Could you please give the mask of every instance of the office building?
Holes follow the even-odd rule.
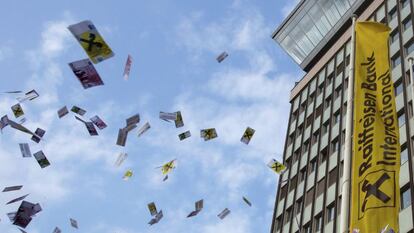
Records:
[[[414,123],[411,91],[407,58],[414,55],[413,21],[414,17],[414,0],[302,0],[271,36],[306,73],[292,90],[290,98],[291,106],[282,161],[288,168],[286,172],[280,176],[275,204],[271,233],[306,233],[323,232],[328,233],[339,232],[341,209],[341,186],[343,166],[346,107],[351,45],[351,16],[355,13],[360,21],[371,20],[388,24],[392,31],[390,38],[390,62],[395,90],[397,110],[400,130],[401,156],[400,184],[401,192],[400,233],[414,233],[413,201],[414,197],[414,156]]]

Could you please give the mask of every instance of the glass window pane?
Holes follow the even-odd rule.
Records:
[[[316,27],[314,23],[307,13],[305,16],[304,16],[299,24],[302,29],[302,30],[306,32],[306,35],[313,44],[315,47],[322,39],[322,35]]]
[[[400,156],[401,164],[406,163],[404,162],[408,161],[408,152],[406,147],[405,149],[401,150]]]
[[[406,53],[407,55],[411,54],[414,50],[414,42],[412,41],[407,45],[409,46],[405,47],[406,49]]]
[[[303,32],[299,27],[295,27],[292,31],[291,33],[291,37],[295,40],[297,45],[304,51],[306,55],[310,53],[312,51],[313,47],[313,46],[309,39],[305,36]]]
[[[327,19],[325,15],[321,14],[318,4],[315,4],[310,10],[309,14],[313,21],[315,22],[316,26],[322,34],[323,36],[326,35],[332,26],[331,25]]]
[[[402,8],[403,8],[409,5],[409,1],[407,0],[402,0],[401,2]]]
[[[283,46],[288,53],[297,63],[301,63],[305,56],[304,52],[298,48],[296,44],[290,37],[291,36],[286,36],[284,40],[281,42],[282,48]]]
[[[341,16],[343,16],[349,7],[347,7],[347,2],[343,0],[334,0],[334,3],[337,9]]]
[[[336,62],[338,66],[343,60],[344,51],[342,48],[339,53],[338,51],[338,53],[336,57]]]
[[[402,191],[401,196],[401,209],[404,209],[410,206],[411,204],[411,197],[410,188],[406,189],[408,190]]]
[[[390,21],[397,17],[397,10],[395,6],[389,13],[388,16],[388,21]]]
[[[399,127],[400,127],[405,124],[405,114],[403,114],[398,117]]]
[[[396,55],[398,56],[392,58],[391,60],[392,64],[391,63],[392,67],[393,68],[394,68],[400,64],[401,63],[401,59],[400,56]]]
[[[328,67],[328,69],[327,72],[329,76],[334,70],[334,59],[333,59],[329,62]]]
[[[346,45],[346,56],[350,55],[351,49],[351,44],[349,40]]]
[[[376,15],[378,23],[379,22],[385,17],[385,7],[383,4],[377,11]]]
[[[331,24],[331,25],[335,25],[338,21],[340,19],[340,15],[333,2],[331,1],[333,0],[321,0],[323,1],[319,1],[322,8],[327,18]]]
[[[403,23],[403,27],[404,31],[409,29],[410,27],[411,29],[412,21],[410,16],[409,18],[404,21]]]
[[[392,32],[391,33],[390,37],[391,43],[397,42],[395,41],[399,40],[399,35],[398,30],[396,30]]]

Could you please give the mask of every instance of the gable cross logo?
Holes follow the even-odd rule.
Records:
[[[365,180],[362,185],[362,191],[366,193],[362,206],[362,212],[365,212],[366,206],[368,199],[372,196],[380,200],[384,203],[386,203],[391,200],[391,197],[390,197],[382,191],[381,192],[380,188],[383,183],[391,178],[387,173],[385,173],[373,184],[369,183],[369,181]]]
[[[96,37],[97,36],[93,33],[89,33],[89,40],[87,39],[80,38],[80,41],[88,44],[88,46],[87,50],[90,52],[91,52],[93,47],[95,46],[99,48],[100,50],[103,46],[104,45],[100,42],[97,42],[95,41]]]

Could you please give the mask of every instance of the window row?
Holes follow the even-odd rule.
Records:
[[[340,215],[341,209],[341,196],[337,200],[337,210],[335,205],[335,201],[327,205],[324,211],[314,214],[314,218],[304,224],[303,223],[303,227],[298,226],[298,228],[302,228],[302,232],[308,233],[321,231],[323,227],[333,221],[334,221],[335,217]],[[276,230],[280,230],[282,226],[292,223],[293,224],[300,224],[301,218],[303,215],[303,204],[305,204],[305,209],[307,205],[303,202],[302,197],[295,202],[295,205],[290,207],[284,211],[283,222],[281,216],[276,219]],[[411,194],[411,190],[408,184],[400,189],[400,212],[412,206]],[[313,190],[309,191],[313,193]]]

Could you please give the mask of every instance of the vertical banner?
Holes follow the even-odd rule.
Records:
[[[399,219],[400,199],[399,180],[400,158],[399,128],[397,120],[394,92],[389,63],[388,41],[390,28],[382,24],[374,22],[357,22],[356,27],[355,62],[355,90],[353,146],[351,208],[350,232],[371,233],[378,233],[387,226],[397,232],[399,231]]]

